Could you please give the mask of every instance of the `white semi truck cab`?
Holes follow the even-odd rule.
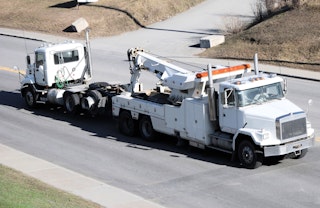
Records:
[[[266,74],[257,72],[253,74],[249,65],[242,65],[230,67],[217,66],[213,67],[209,66],[207,71],[193,72],[184,69],[167,62],[147,53],[141,49],[129,49],[128,54],[130,63],[131,81],[129,87],[130,91],[117,95],[112,98],[113,115],[118,118],[120,131],[127,135],[132,136],[139,130],[141,137],[152,141],[158,132],[175,136],[182,140],[186,140],[190,145],[200,148],[210,148],[230,153],[238,158],[243,166],[250,168],[255,168],[261,165],[265,157],[293,154],[295,158],[303,157],[314,142],[314,131],[309,123],[305,112],[285,97],[286,85],[283,79],[275,74]],[[159,79],[155,89],[143,90],[139,80],[140,73],[144,70],[154,73]]]
[[[31,64],[30,57],[29,55],[26,62],[28,62],[27,67],[26,79],[22,81],[29,83],[33,82],[39,86],[48,88],[52,87],[63,88],[65,84],[74,83],[83,83],[89,81],[91,78],[91,72],[87,65],[86,54],[84,45],[80,43],[76,43],[72,41],[70,41],[57,44],[44,44],[39,47],[35,49],[34,56],[34,63]]]
[[[111,97],[123,90],[120,85],[111,85],[106,82],[93,83],[88,84],[92,77],[92,68],[88,34],[90,30],[86,30],[86,44],[78,43],[71,41],[67,41],[56,44],[46,43],[35,49],[32,59],[30,55],[27,56],[27,67],[25,76],[21,81],[21,94],[25,101],[28,107],[32,108],[40,104],[51,104],[62,105],[68,113],[74,113],[82,111],[94,116],[100,113],[111,112]]]

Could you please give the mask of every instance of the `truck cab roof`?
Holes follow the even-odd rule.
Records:
[[[225,81],[221,83],[222,86],[230,88],[233,88],[237,90],[244,90],[253,88],[258,87],[269,85],[274,83],[283,82],[283,79],[275,74],[269,74],[261,73],[258,75],[253,75],[246,77]]]
[[[75,41],[66,41],[62,43],[54,44],[46,43],[35,49],[35,52],[41,52],[46,53],[52,51],[64,51],[81,47],[82,49],[83,45],[84,44],[78,43],[73,42]]]

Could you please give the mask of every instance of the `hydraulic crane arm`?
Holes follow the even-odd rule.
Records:
[[[171,89],[179,89],[183,90],[185,89],[189,89],[193,87],[193,82],[195,77],[194,73],[172,64],[166,61],[160,59],[143,51],[142,49],[128,49],[128,58],[132,65],[130,64],[132,90],[136,89],[136,85],[139,84],[139,79],[141,71],[145,70],[155,74],[158,79],[162,82],[162,85],[167,86]]]

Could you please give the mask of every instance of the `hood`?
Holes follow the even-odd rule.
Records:
[[[287,115],[299,113],[303,112],[302,109],[297,106],[288,100],[287,99],[283,99],[281,100],[277,100],[270,102],[264,103],[260,105],[255,105],[246,107],[242,109],[245,121],[243,121],[247,123],[246,128],[260,129],[264,129],[272,131],[275,130],[275,123],[276,119],[278,119]]]

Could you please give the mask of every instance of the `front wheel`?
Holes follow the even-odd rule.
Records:
[[[253,144],[249,141],[245,140],[240,143],[238,147],[238,157],[240,161],[241,165],[249,169],[253,169],[257,168],[262,165],[263,158],[261,154],[257,153],[256,154],[256,150]]]
[[[32,108],[36,107],[37,103],[36,101],[37,101],[38,96],[35,91],[36,90],[33,90],[31,86],[30,86],[25,89],[24,97],[26,105],[30,108]]]

